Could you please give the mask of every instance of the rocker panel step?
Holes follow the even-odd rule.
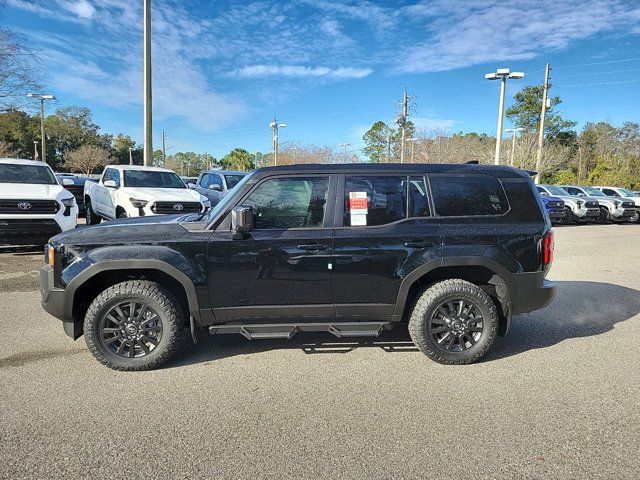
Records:
[[[350,323],[302,323],[294,324],[290,323],[282,324],[232,324],[218,325],[209,327],[209,331],[212,335],[221,334],[240,334],[249,340],[262,339],[291,339],[297,332],[328,332],[339,338],[346,337],[378,337],[383,330],[392,328],[391,322],[352,322]]]

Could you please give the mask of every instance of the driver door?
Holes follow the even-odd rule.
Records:
[[[269,177],[258,183],[237,205],[252,206],[254,213],[254,227],[243,239],[233,239],[228,222],[223,222],[211,239],[208,254],[210,299],[217,320],[276,319],[287,317],[333,317],[335,313],[331,289],[332,220],[334,202],[327,200],[335,198],[335,179],[329,175],[307,175]]]

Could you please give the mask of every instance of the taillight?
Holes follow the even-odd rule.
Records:
[[[544,265],[551,264],[554,258],[554,235],[553,231],[549,231],[543,238],[542,249],[542,257]]]

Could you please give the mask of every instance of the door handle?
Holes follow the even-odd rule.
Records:
[[[425,249],[425,248],[433,246],[433,243],[428,242],[420,240],[411,240],[413,241],[408,241],[404,243],[404,246],[409,248],[418,249]]]
[[[316,243],[314,244],[308,244],[298,245],[297,247],[298,249],[307,251],[312,252],[316,252],[321,250],[325,250],[327,248],[326,245]]]

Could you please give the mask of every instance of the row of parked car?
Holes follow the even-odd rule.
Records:
[[[85,215],[87,224],[92,225],[108,220],[164,214],[203,214],[216,204],[246,176],[246,172],[213,170],[203,172],[197,177],[181,177],[169,169],[128,165],[108,165],[97,181],[72,174],[54,173],[48,165],[39,161],[12,159],[0,159],[0,243],[13,243],[43,244],[53,235],[76,227],[78,216]],[[552,223],[627,223],[638,222],[640,209],[640,194],[623,188],[603,186],[594,187],[573,185],[537,185]]]
[[[603,186],[555,185],[544,184],[536,186],[542,197],[547,212],[552,222],[561,224],[584,223],[634,223],[639,221],[640,213],[640,192],[634,192],[621,187]]]

